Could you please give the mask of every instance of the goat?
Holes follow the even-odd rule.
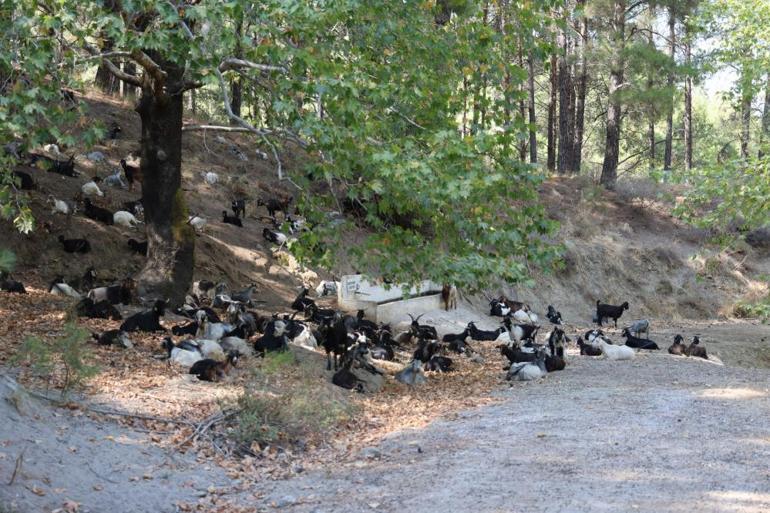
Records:
[[[127,242],[128,247],[135,253],[139,254],[143,256],[146,256],[148,249],[148,241],[143,241],[141,242],[134,239],[129,239]]]
[[[517,343],[529,341],[535,342],[537,334],[541,326],[534,324],[513,324],[510,318],[506,317],[503,321],[505,327],[513,338],[511,339]]]
[[[82,299],[82,295],[76,290],[65,282],[63,276],[59,275],[52,281],[48,288],[48,292],[54,295],[60,295],[72,297],[79,300]]]
[[[255,284],[251,284],[251,285],[240,291],[233,292],[230,297],[231,297],[232,301],[243,303],[247,305],[252,305],[252,297],[254,293],[258,290]]]
[[[130,304],[132,297],[132,292],[135,286],[134,282],[131,278],[127,278],[120,283],[122,284],[105,287],[100,287],[89,290],[87,296],[95,302],[106,300],[111,304],[116,304],[121,303],[125,305]]]
[[[124,172],[126,179],[128,183],[128,190],[133,192],[133,188],[135,181],[141,183],[142,183],[143,179],[141,167],[134,164],[128,164],[125,159],[121,159],[120,164]]]
[[[307,297],[309,290],[307,287],[303,287],[302,289],[291,305],[291,309],[303,312],[309,307],[316,306],[315,301]]]
[[[14,182],[18,184],[18,188],[22,190],[33,190],[37,188],[37,186],[34,180],[31,175],[25,172],[21,171],[13,171]]]
[[[596,302],[596,317],[598,326],[602,326],[603,319],[608,318],[612,318],[614,322],[615,328],[617,328],[617,321],[622,315],[624,310],[629,310],[629,303],[625,302],[618,306],[607,304],[602,304],[599,299]]]
[[[288,349],[288,340],[285,333],[286,325],[283,321],[277,320],[272,322],[272,329],[270,326],[266,329],[266,333],[255,341],[254,344],[255,351],[263,357],[266,352],[275,351],[284,351]]]
[[[418,347],[414,352],[412,358],[416,360],[419,360],[424,363],[428,362],[439,350],[439,345],[435,340],[420,339],[418,343]]]
[[[486,330],[482,330],[477,328],[474,322],[470,322],[467,326],[468,331],[470,336],[472,340],[481,341],[496,341],[501,333],[505,332],[505,328],[501,327],[493,331]]]
[[[421,361],[417,360],[413,360],[403,369],[395,374],[395,379],[400,382],[410,386],[424,384],[426,381],[423,371],[423,365]]]
[[[411,320],[410,329],[414,337],[419,338],[434,339],[438,339],[438,335],[435,327],[428,325],[423,324],[419,324],[419,319],[425,314],[421,314],[415,318],[411,314],[407,314]]]
[[[98,318],[102,319],[121,320],[122,317],[116,308],[108,301],[104,300],[96,302],[91,297],[86,297],[76,304],[75,309],[76,312],[79,317]]]
[[[84,198],[84,214],[89,218],[103,223],[107,225],[114,225],[114,220],[113,213],[107,209],[94,205],[89,198]]]
[[[199,380],[213,382],[217,382],[226,376],[230,369],[237,363],[238,355],[236,352],[232,351],[228,353],[224,362],[217,361],[213,359],[205,359],[195,362],[190,368],[188,373],[197,376]]]
[[[423,366],[426,371],[444,372],[450,372],[455,369],[453,369],[453,362],[451,358],[443,356],[437,355],[433,355]]]
[[[89,267],[82,276],[69,281],[74,288],[82,290],[89,290],[92,288],[97,277],[94,267]]]
[[[11,278],[7,271],[0,271],[0,290],[11,293],[17,293],[26,294],[26,289],[22,283]]]
[[[135,215],[135,216],[139,216],[143,215],[144,211],[143,202],[143,198],[139,198],[141,199],[130,201],[124,202],[122,205],[122,209],[131,213]]]
[[[168,358],[171,362],[188,368],[204,358],[197,346],[183,343],[178,346],[175,345],[170,337],[164,337],[161,347],[168,352]]]
[[[68,216],[73,214],[76,209],[74,203],[68,201],[56,199],[52,195],[48,195],[47,203],[51,204],[53,207],[52,213],[60,213]]]
[[[91,246],[88,240],[84,239],[67,239],[62,235],[58,236],[58,240],[62,245],[65,252],[72,253],[80,253],[84,254],[91,251]]]
[[[102,181],[107,185],[114,187],[123,188],[125,185],[121,173],[121,169],[115,168],[112,175],[108,176]]]
[[[230,216],[226,210],[223,210],[222,213],[223,219],[223,223],[233,225],[239,227],[243,227],[242,219],[237,216]]]
[[[76,177],[80,174],[76,172],[74,168],[74,156],[72,156],[66,161],[53,160],[51,165],[48,169],[48,171],[70,177]]]
[[[669,354],[676,355],[686,355],[687,347],[683,341],[683,337],[678,333],[674,338],[674,342],[668,349]]]
[[[166,302],[162,300],[156,300],[151,310],[140,312],[129,317],[121,324],[120,329],[127,332],[138,331],[151,332],[167,330],[160,325],[159,318],[165,315]]]
[[[94,177],[91,181],[87,182],[81,186],[81,191],[83,195],[88,196],[96,196],[103,197],[105,193],[103,193],[96,182],[99,181],[98,177]]]
[[[126,332],[118,329],[114,329],[106,331],[99,335],[94,333],[92,335],[99,345],[113,345],[129,349],[133,347],[133,343]]]
[[[526,305],[525,307],[519,310],[515,311],[512,315],[515,320],[520,323],[527,324],[536,324],[538,320],[537,315],[527,309]]]
[[[120,126],[115,122],[112,122],[112,123],[106,134],[107,139],[109,140],[113,140],[117,139],[118,135],[122,130]]]
[[[524,362],[533,362],[536,358],[536,352],[522,351],[516,347],[511,347],[506,344],[501,344],[497,346],[500,351],[500,353],[508,359],[509,363],[503,370],[507,370],[510,366],[512,364]]]
[[[589,343],[584,342],[582,337],[578,336],[577,343],[580,349],[580,354],[588,356],[600,356],[602,353],[601,349],[596,347]]]
[[[566,366],[566,362],[563,356],[557,354],[555,355],[547,355],[545,359],[545,365],[547,372],[562,371]]]
[[[503,295],[498,298],[496,302],[502,303],[508,307],[512,311],[517,311],[523,309],[526,311],[530,311],[529,305],[519,301],[515,301],[509,299]]]
[[[201,172],[201,176],[207,184],[211,186],[216,185],[219,181],[219,176],[217,173],[210,171],[206,172]]]
[[[366,343],[366,337],[362,334],[355,332],[357,322],[356,318],[349,316],[344,316],[336,321],[333,325],[325,324],[318,328],[323,337],[323,344],[327,357],[327,370],[332,370],[332,354],[334,362],[334,368],[336,371],[341,356],[345,354],[349,347],[358,342]]]
[[[442,338],[442,342],[449,343],[458,342],[465,342],[470,335],[468,327],[462,332],[457,334],[453,334],[449,333],[444,335]]]
[[[504,317],[510,314],[511,310],[505,303],[497,301],[498,300],[494,300],[490,302],[490,316]]]
[[[457,307],[458,292],[456,286],[448,284],[444,284],[442,288],[441,295],[442,300],[445,310],[456,309]]]
[[[228,336],[219,341],[219,343],[222,349],[227,352],[234,352],[239,356],[249,356],[253,355],[253,347],[250,346],[245,339],[234,336]]]
[[[258,199],[257,206],[265,206],[270,217],[275,218],[276,212],[280,211],[284,213],[284,218],[288,217],[289,206],[293,200],[292,195],[287,198],[280,199],[274,198],[270,198],[266,200]]]
[[[233,213],[236,218],[245,218],[245,210],[246,200],[244,199],[231,200],[231,209]]]
[[[632,348],[625,345],[613,345],[609,344],[602,338],[597,338],[599,346],[605,358],[609,360],[629,360],[635,357],[635,353]]]
[[[625,344],[629,347],[640,349],[653,350],[659,350],[659,347],[654,341],[647,339],[638,338],[632,335],[627,327],[622,330],[622,335],[626,340]]]
[[[548,310],[546,316],[551,323],[557,325],[562,325],[562,316],[560,312],[556,311],[552,305],[548,305]]]
[[[127,228],[135,228],[140,222],[135,218],[133,214],[127,211],[118,211],[113,214],[113,224],[123,226]]]
[[[171,330],[172,334],[176,336],[189,335],[193,336],[197,334],[199,327],[199,323],[196,321],[192,321],[182,325],[177,325],[173,326]]]
[[[649,320],[645,319],[637,320],[631,323],[632,324],[626,328],[637,337],[639,337],[643,331],[648,338],[649,336],[649,327],[650,325]]]
[[[564,344],[568,339],[564,331],[559,328],[554,328],[554,330],[549,334],[548,339],[548,345],[551,355],[555,356],[564,357]]]
[[[266,226],[263,230],[263,237],[268,241],[282,246],[288,241],[288,237],[283,233],[279,231],[274,231],[269,229]]]
[[[539,349],[536,353],[536,359],[532,362],[524,362],[512,364],[508,370],[506,377],[507,380],[527,381],[531,381],[542,378],[547,374],[547,370],[545,364],[546,357],[544,349]]]
[[[306,307],[304,312],[307,319],[311,320],[316,323],[321,324],[325,322],[333,319],[337,313],[334,309],[320,309],[315,303],[310,304]]]
[[[705,359],[709,359],[705,348],[699,345],[700,341],[698,336],[694,336],[691,344],[687,347],[686,354],[688,356],[695,357],[699,357]]]
[[[354,364],[358,372],[364,371],[373,374],[381,375],[383,373],[368,361],[369,351],[365,343],[353,346],[345,353],[340,368],[332,377],[332,383],[343,388],[356,391],[362,393],[366,391],[366,381],[358,377],[353,370]]]
[[[191,215],[188,219],[188,224],[192,226],[196,233],[200,233],[203,230],[207,223],[206,219],[197,215]]]

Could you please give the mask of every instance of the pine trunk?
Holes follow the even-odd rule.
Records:
[[[684,101],[685,101],[684,110],[684,133],[685,155],[685,170],[692,170],[693,143],[692,110],[692,90],[693,86],[691,77],[689,73],[685,80]],[[686,34],[687,39],[685,46],[685,60],[688,71],[691,64],[691,47],[689,39]]]
[[[534,59],[531,51],[528,56],[528,89],[529,137],[530,161],[533,164],[538,162],[537,147],[536,108],[535,100]]]
[[[110,71],[105,63],[101,62],[98,67],[94,81],[95,86],[99,88],[104,93],[110,95],[116,95],[120,89],[120,82]],[[110,38],[105,38],[104,43],[101,49],[101,53],[110,52],[113,48],[113,42]]]
[[[171,307],[181,304],[191,283],[193,275],[195,235],[193,229],[187,222],[187,210],[181,186],[181,157],[183,94],[168,94],[168,91],[179,91],[182,87],[183,69],[160,59],[156,54],[152,56],[168,74],[164,88],[158,88],[153,84],[144,87],[136,109],[140,116],[142,124],[141,151],[142,188],[148,248],[146,263],[137,276],[138,294],[143,303],[148,303],[158,299],[169,299]]]
[[[574,138],[574,173],[580,173],[582,165],[582,151],[584,135],[585,103],[588,77],[587,66],[588,21],[587,17],[583,16],[582,21],[580,59],[580,70],[577,78],[576,91],[575,133]],[[583,6],[585,2],[581,1],[579,4]]]
[[[672,100],[671,105],[667,113],[666,126],[665,146],[664,151],[664,162],[663,166],[665,170],[670,170],[672,166],[673,148],[673,114],[674,78],[674,71],[673,66],[675,62],[676,40],[676,32],[675,28],[676,22],[675,13],[672,7],[669,10],[669,18],[668,22],[669,28],[669,53],[672,63],[672,68],[668,75],[667,84],[672,96]]]
[[[574,148],[574,143],[571,136],[572,128],[570,105],[571,101],[570,98],[572,89],[570,67],[568,62],[569,56],[569,40],[565,33],[560,34],[560,44],[561,50],[558,62],[559,117],[559,138],[558,151],[557,172],[561,174],[565,174],[570,172],[572,160],[572,151]]]
[[[613,189],[616,185],[621,129],[621,104],[619,90],[623,83],[625,62],[623,54],[625,43],[625,16],[626,4],[625,0],[616,0],[613,7],[613,52],[611,60],[611,65],[606,126],[605,149],[600,183],[609,189]]]
[[[554,53],[550,59],[550,95],[548,111],[547,130],[547,167],[549,171],[554,171],[556,167],[556,146],[557,142],[556,138],[555,125],[557,98],[558,83],[557,62],[557,58]]]
[[[760,139],[759,143],[760,147],[758,151],[758,157],[761,158],[767,153],[765,147],[770,144],[770,73],[768,73],[766,80],[764,102],[760,135]]]

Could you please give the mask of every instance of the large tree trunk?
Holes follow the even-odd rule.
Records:
[[[569,62],[570,44],[566,33],[562,32],[560,39],[561,52],[558,61],[559,118],[559,139],[558,150],[557,172],[561,174],[565,174],[571,171],[572,160],[572,152],[574,148],[574,142],[572,136],[572,129],[573,125],[570,106],[571,102],[572,88],[572,80]]]
[[[676,23],[675,13],[674,8],[670,6],[668,23],[669,27],[669,53],[672,63],[672,68],[667,77],[667,84],[671,92],[672,98],[671,105],[667,113],[666,126],[665,146],[664,151],[664,162],[663,166],[665,170],[670,170],[672,166],[673,138],[673,114],[674,78],[674,66],[676,54],[676,31],[675,27]]]
[[[231,80],[231,108],[234,114],[239,117],[241,116],[242,96],[242,86],[240,76],[236,75]],[[235,42],[234,56],[237,58],[242,58],[242,48],[241,41],[243,21],[241,17],[237,22],[235,29],[236,43]],[[231,124],[236,122],[231,120]]]
[[[767,153],[765,146],[770,145],[770,73],[768,73],[766,79],[764,102],[759,143],[758,157],[761,158]]]
[[[651,169],[655,167],[656,155],[655,123],[657,116],[656,107],[652,105],[649,112],[648,127],[649,157],[650,161],[649,166]],[[653,37],[653,32],[654,28],[651,23],[649,28],[648,43],[652,55],[656,49]],[[652,91],[655,84],[653,74],[651,70],[648,75],[647,84],[648,91]]]
[[[557,98],[558,83],[557,76],[557,58],[555,54],[552,54],[550,60],[550,94],[548,110],[547,129],[547,167],[549,171],[554,171],[556,167],[556,138],[555,125]]]
[[[740,89],[741,97],[740,110],[741,120],[740,143],[740,154],[742,158],[746,159],[749,155],[750,129],[751,119],[751,109],[753,98],[753,79],[744,69],[740,78]]]
[[[530,163],[538,163],[537,146],[537,136],[536,115],[534,69],[534,60],[531,50],[528,56],[528,92],[529,134]]]
[[[521,84],[519,89],[520,97],[518,104],[519,115],[522,123],[526,119],[527,113],[527,107],[525,97],[524,84]],[[519,144],[519,158],[521,162],[526,162],[528,139],[522,137]],[[524,70],[523,43],[521,37],[518,38],[518,53],[517,58],[519,67]]]
[[[684,98],[684,132],[685,154],[685,170],[692,170],[693,142],[692,102],[692,92],[693,86],[692,79],[689,72],[685,79]],[[689,71],[691,64],[691,46],[689,34],[685,34],[686,41],[685,44],[685,63]]]
[[[582,151],[584,135],[585,104],[588,76],[587,68],[588,18],[583,16],[581,25],[581,40],[579,72],[577,77],[576,92],[575,128],[574,141],[574,173],[580,173],[582,165]],[[581,0],[577,3],[584,6],[585,0]]]
[[[112,74],[107,66],[104,62],[101,62],[97,69],[96,75],[94,81],[95,86],[99,88],[103,93],[110,95],[115,95],[119,92],[120,86],[120,81]],[[114,45],[113,39],[105,38],[101,49],[102,53],[108,52],[112,50]]]
[[[187,210],[181,186],[181,156],[183,96],[180,92],[168,95],[168,91],[181,91],[183,70],[175,65],[161,60],[156,54],[152,56],[169,75],[164,88],[156,88],[154,82],[144,88],[136,109],[142,121],[141,154],[142,188],[148,246],[146,264],[137,277],[139,298],[146,303],[159,299],[169,299],[172,307],[181,304],[191,283],[193,275],[195,234],[187,219]]]
[[[617,179],[617,169],[618,165],[621,128],[621,104],[619,90],[623,83],[625,62],[623,54],[625,43],[625,16],[626,4],[625,0],[616,0],[613,6],[612,51],[606,127],[605,148],[603,164],[600,183],[609,189],[613,189]]]

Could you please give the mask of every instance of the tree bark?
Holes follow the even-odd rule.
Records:
[[[623,83],[625,62],[623,53],[625,45],[625,18],[626,4],[625,0],[616,0],[613,5],[612,32],[612,51],[606,127],[605,148],[603,164],[600,183],[609,189],[613,189],[616,184],[621,130],[621,104],[619,90]]]
[[[137,88],[133,85],[122,81],[122,97],[132,99],[136,97]],[[123,64],[123,71],[131,75],[136,75],[136,66],[133,62],[129,61]]]
[[[648,122],[649,159],[649,168],[651,169],[655,168],[656,154],[655,122],[657,115],[655,105],[651,105],[650,108]],[[656,49],[653,37],[653,32],[654,28],[651,23],[649,27],[648,38],[648,44],[653,53]],[[652,91],[655,84],[652,70],[648,73],[647,84],[648,91]]]
[[[762,158],[767,152],[764,147],[770,143],[770,73],[768,73],[766,79],[764,102],[759,143],[758,158]]]
[[[574,173],[580,173],[582,165],[582,152],[584,133],[585,103],[588,76],[587,67],[588,20],[587,16],[583,16],[581,23],[580,71],[577,77],[576,92],[575,126],[574,143]],[[579,0],[578,5],[585,5],[585,0]]]
[[[242,95],[242,86],[239,75],[235,75],[231,80],[231,109],[236,116],[241,117]],[[237,22],[235,29],[236,41],[234,51],[234,56],[237,58],[242,58],[242,48],[241,41],[243,21],[241,17]]]
[[[538,162],[537,147],[536,107],[535,102],[534,60],[531,50],[528,55],[528,96],[529,132],[530,163],[534,164]]]
[[[171,307],[182,303],[193,278],[195,234],[187,219],[188,214],[181,186],[181,154],[183,103],[183,69],[172,63],[165,62],[156,54],[150,55],[168,74],[164,87],[159,87],[155,80],[147,80],[136,109],[140,116],[142,124],[141,153],[142,188],[148,248],[146,263],[136,278],[139,297],[145,304],[159,299],[168,299]]]
[[[685,103],[684,108],[684,133],[685,155],[685,169],[688,171],[692,169],[693,144],[692,101],[692,90],[693,86],[691,77],[689,71],[691,64],[691,46],[689,34],[685,33],[685,60],[688,71],[688,74],[685,79],[684,98]]]
[[[566,33],[562,32],[560,36],[560,44],[561,50],[558,62],[559,115],[559,139],[558,150],[557,173],[564,174],[571,172],[572,156],[572,152],[574,148],[574,141],[572,137],[572,119],[570,106],[571,102],[572,84],[570,67],[568,62],[570,50],[570,46],[569,39]]]
[[[555,54],[552,54],[550,60],[550,95],[548,111],[547,130],[547,167],[549,171],[554,171],[556,167],[556,138],[555,125],[557,98],[558,83],[557,76],[557,58]]]
[[[107,66],[104,62],[101,62],[97,69],[96,75],[94,81],[95,86],[99,88],[104,93],[110,95],[115,95],[119,92],[120,86],[119,80],[112,74]],[[113,49],[114,43],[111,38],[105,38],[104,43],[101,48],[102,53],[108,52]]]
[[[672,99],[670,107],[667,112],[665,144],[664,153],[664,170],[671,170],[673,158],[673,122],[674,72],[674,68],[676,53],[676,20],[674,8],[670,6],[668,23],[669,27],[669,55],[671,59],[671,67],[667,79],[667,84],[671,94]]]
[[[521,94],[518,104],[519,115],[523,124],[527,114],[527,106],[524,94],[524,85],[522,84],[519,90]],[[519,146],[519,158],[521,162],[526,162],[527,154],[528,139],[522,137]],[[518,64],[521,69],[524,69],[523,44],[521,37],[519,37],[518,40],[518,55],[517,53]]]

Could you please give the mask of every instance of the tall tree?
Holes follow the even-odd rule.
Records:
[[[672,166],[673,148],[674,105],[673,98],[675,94],[674,88],[675,76],[675,69],[673,65],[676,61],[676,13],[673,2],[668,9],[668,26],[669,30],[668,37],[668,42],[669,54],[672,65],[667,77],[667,82],[672,98],[670,107],[667,111],[666,122],[666,127],[663,169],[670,170]]]
[[[572,172],[574,144],[573,132],[574,120],[572,105],[574,105],[573,91],[572,68],[570,64],[571,54],[571,37],[567,34],[566,29],[561,31],[559,38],[558,77],[559,103],[559,120],[558,124],[559,134],[557,171],[561,174]]]
[[[622,115],[620,91],[623,82],[625,67],[625,60],[624,56],[625,42],[626,0],[613,0],[612,6],[610,42],[611,46],[610,69],[610,77],[608,91],[608,101],[605,134],[605,142],[604,157],[600,181],[607,189],[613,189],[617,179],[617,171],[619,159]]]
[[[556,146],[558,142],[558,135],[555,128],[556,118],[556,112],[558,101],[558,80],[557,57],[555,53],[550,56],[549,69],[549,98],[547,118],[547,169],[551,171],[556,171]]]
[[[581,171],[585,120],[585,113],[586,97],[588,81],[588,57],[589,27],[588,17],[585,12],[585,0],[578,0],[578,5],[580,12],[580,22],[581,26],[580,33],[579,65],[577,74],[575,92],[576,100],[575,115],[574,154],[574,170],[577,174]]]

